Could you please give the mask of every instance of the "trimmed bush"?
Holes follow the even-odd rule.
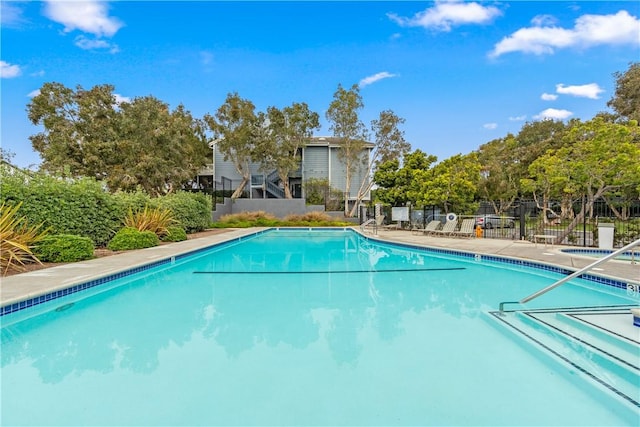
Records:
[[[140,231],[131,227],[124,227],[118,231],[108,244],[107,248],[114,251],[140,249],[157,246],[159,245],[159,238],[153,231]]]
[[[93,242],[90,238],[81,236],[65,234],[51,235],[45,237],[38,243],[34,249],[34,253],[38,256],[41,261],[48,262],[73,262],[86,260],[94,258],[94,246]]]
[[[13,206],[22,203],[19,213],[27,219],[29,223],[36,224],[42,223],[44,228],[48,228],[51,233],[78,235],[88,237],[98,246],[105,245],[121,225],[121,221],[126,211],[122,210],[119,203],[104,189],[102,184],[90,178],[84,178],[71,180],[58,178],[38,173],[32,176],[26,175],[11,175],[3,173],[0,182],[0,198]]]
[[[173,214],[173,218],[184,228],[187,233],[202,231],[209,227],[212,210],[211,198],[201,193],[193,193],[180,191],[175,193],[164,196],[157,199],[159,208],[169,209]]]
[[[177,226],[171,226],[167,228],[167,234],[160,239],[165,242],[177,242],[187,240],[187,234],[185,230],[181,227]]]

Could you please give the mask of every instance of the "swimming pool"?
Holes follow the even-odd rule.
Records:
[[[228,425],[232,424],[327,425],[635,425],[639,408],[594,384],[578,368],[564,364],[502,327],[490,313],[504,300],[516,300],[555,281],[559,273],[443,250],[434,251],[374,241],[351,231],[269,231],[218,246],[77,293],[2,317],[2,425]],[[636,294],[578,279],[528,304],[531,309],[575,307],[625,307],[639,303]]]
[[[561,249],[562,252],[570,254],[584,256],[592,258],[601,258],[614,252],[613,250],[605,249],[595,249],[591,248],[587,249],[576,249],[572,248],[570,249]],[[615,260],[622,261],[629,261],[640,262],[640,251],[628,251],[614,258]]]

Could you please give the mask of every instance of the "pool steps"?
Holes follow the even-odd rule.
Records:
[[[637,420],[640,415],[640,342],[614,334],[580,319],[576,316],[594,313],[583,309],[567,309],[565,310],[523,310],[504,312],[490,312],[491,324],[511,336],[516,336],[523,345],[534,350],[534,354],[544,360],[562,364],[568,369],[566,372],[574,382],[578,377],[590,385],[586,389],[599,391],[598,398],[609,396],[612,404],[629,417]],[[609,308],[595,311],[599,314],[616,313],[630,313],[628,306],[624,308]]]

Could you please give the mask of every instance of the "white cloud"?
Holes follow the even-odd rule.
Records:
[[[492,6],[484,6],[475,2],[451,1],[437,1],[434,7],[429,8],[421,12],[416,13],[412,18],[401,17],[391,13],[387,15],[391,20],[402,26],[413,27],[421,27],[449,32],[453,26],[468,24],[484,24],[489,23],[496,17],[503,13],[497,8]]]
[[[483,128],[489,130],[493,130],[497,128],[498,126],[498,124],[496,123],[487,123],[483,125]]]
[[[536,15],[531,21],[531,22],[535,27],[546,26],[552,26],[556,24],[557,23],[557,19],[551,15]]]
[[[579,47],[584,48],[599,45],[640,45],[640,20],[636,17],[631,15],[624,9],[613,15],[584,15],[576,19],[574,28],[570,29],[561,28],[549,23],[549,18],[533,20],[534,27],[521,28],[509,36],[504,38],[494,46],[494,50],[488,56],[497,57],[504,54],[517,51],[539,55],[546,54],[552,54],[558,49],[573,47]]]
[[[383,79],[390,78],[398,76],[397,75],[389,73],[385,71],[363,78],[359,83],[359,87],[362,88],[366,86],[374,83]]]
[[[544,93],[541,95],[541,99],[547,101],[555,101],[558,97],[558,95],[546,93]]]
[[[595,83],[590,84],[582,85],[576,85],[566,86],[563,84],[557,84],[556,89],[557,93],[570,95],[578,97],[583,97],[591,99],[599,99],[599,94],[605,91],[601,88]]]
[[[84,50],[95,50],[100,49],[107,50],[111,53],[115,53],[119,52],[118,46],[107,41],[102,39],[91,39],[81,35],[76,38],[74,44]]]
[[[21,70],[19,66],[18,65],[10,64],[4,61],[0,61],[0,78],[13,78],[18,76],[21,75]]]
[[[108,16],[108,7],[106,2],[100,1],[87,0],[85,1],[47,1],[45,9],[45,14],[48,18],[65,26],[64,31],[69,32],[76,30],[92,34],[98,37],[112,37],[124,24],[116,18]]]
[[[542,120],[547,119],[560,120],[564,120],[574,114],[570,111],[561,109],[548,108],[537,115],[533,118]]]
[[[22,9],[15,4],[11,4],[11,2],[3,1],[0,4],[0,23],[3,27],[8,26],[17,26],[26,22],[22,15]]]
[[[131,101],[132,100],[128,97],[125,97],[121,95],[117,94],[114,93],[115,101],[117,105],[119,105],[123,103],[130,103]]]
[[[27,95],[30,99],[31,98],[38,96],[40,93],[40,89],[35,89],[37,90],[34,90]]]
[[[526,120],[527,115],[523,115],[519,116],[509,117],[509,120],[512,121],[522,121]]]

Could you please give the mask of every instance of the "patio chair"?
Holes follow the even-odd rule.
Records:
[[[435,235],[442,235],[449,236],[453,234],[455,232],[457,224],[457,220],[449,220],[443,225],[442,229],[434,230],[432,233]]]
[[[454,231],[451,235],[462,237],[471,237],[474,235],[474,231],[475,219],[471,218],[472,219],[463,219],[459,230]]]
[[[423,230],[420,230],[426,235],[431,234],[438,230],[441,224],[441,220],[431,220],[426,226]]]

